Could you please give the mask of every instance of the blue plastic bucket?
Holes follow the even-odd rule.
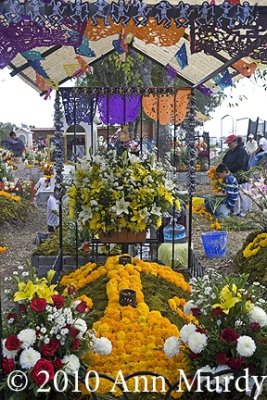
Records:
[[[227,247],[227,243],[228,233],[225,231],[213,231],[215,232],[211,232],[201,233],[202,242],[205,250],[206,257],[211,258],[221,258],[225,256],[226,255]]]

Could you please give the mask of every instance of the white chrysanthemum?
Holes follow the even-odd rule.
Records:
[[[179,353],[180,350],[179,345],[180,347],[180,342],[178,338],[179,337],[174,336],[167,338],[164,344],[164,351],[167,357],[171,358],[175,356]]]
[[[32,348],[31,347],[29,348],[24,349],[20,356],[19,361],[20,364],[23,369],[28,369],[32,368],[41,357],[41,354]]]
[[[186,303],[184,305],[183,309],[185,314],[190,315],[188,314],[192,314],[191,310],[192,308],[196,308],[196,306],[193,302],[193,300],[191,300]]]
[[[254,341],[251,337],[244,335],[245,336],[240,336],[237,340],[237,351],[239,355],[245,357],[249,357],[253,355],[256,349],[256,345]]]
[[[262,327],[267,326],[267,314],[261,307],[255,306],[254,307],[248,314],[250,321],[253,322],[257,323]]]
[[[188,345],[189,347],[192,352],[197,354],[202,352],[206,346],[207,344],[207,337],[205,334],[198,332],[194,332],[189,335],[188,341]]]
[[[112,344],[110,340],[104,337],[100,338],[98,338],[94,339],[93,344],[93,350],[97,353],[101,355],[108,355],[111,353],[112,349]]]
[[[36,334],[35,330],[31,329],[24,329],[17,335],[18,339],[22,342],[21,347],[25,349],[30,347],[35,343],[36,339]]]
[[[80,367],[80,363],[79,359],[76,355],[72,354],[68,355],[65,355],[62,360],[62,361],[65,365],[65,369],[66,373],[70,375],[74,375],[75,373],[75,372],[79,371]]]
[[[79,318],[74,321],[73,326],[77,329],[83,334],[87,331],[87,327],[86,323],[83,319]]]
[[[6,339],[5,338],[2,342],[2,347],[3,357],[10,358],[15,358],[18,352],[18,350],[14,350],[12,351],[8,350],[5,346]]]
[[[180,333],[181,340],[185,343],[189,342],[188,341],[189,336],[196,331],[196,326],[194,324],[190,323],[185,325],[181,328]]]

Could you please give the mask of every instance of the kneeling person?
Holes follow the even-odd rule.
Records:
[[[216,169],[217,174],[219,178],[223,180],[223,185],[222,183],[223,188],[222,193],[219,197],[225,197],[219,205],[214,212],[215,217],[220,218],[225,218],[229,216],[234,210],[235,205],[238,200],[239,194],[238,183],[236,179],[230,172],[227,166],[223,164],[219,164]],[[213,214],[208,199],[205,203],[207,210]]]

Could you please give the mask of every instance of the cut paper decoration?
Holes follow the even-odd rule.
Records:
[[[257,67],[256,63],[246,63],[245,61],[241,60],[240,60],[236,62],[231,66],[239,72],[245,77],[249,77],[256,71]]]
[[[33,50],[29,50],[29,51],[22,52],[21,54],[25,59],[33,61],[39,61],[44,59],[44,58],[40,52],[38,51]]]
[[[74,94],[73,92],[66,89],[60,89],[60,92],[64,109],[67,125],[79,124],[80,122],[84,122],[88,124],[91,124],[94,118],[96,107],[96,99],[90,95],[81,93]]]
[[[229,73],[228,69],[224,71],[224,72],[217,75],[212,79],[215,81],[215,82],[222,90],[228,87],[232,86],[232,79]]]
[[[118,54],[122,54],[126,51],[122,48],[121,43],[121,39],[116,39],[112,41],[112,44],[114,48]]]
[[[39,89],[43,92],[44,92],[48,91],[49,87],[48,87],[47,83],[43,77],[36,73],[35,83],[36,83]]]
[[[184,119],[188,110],[189,105],[189,101],[191,93],[191,89],[180,89],[174,94],[167,94],[157,95],[151,94],[147,96],[143,96],[142,102],[144,111],[148,116],[162,125],[166,125],[169,123],[177,124],[182,122]]]
[[[40,61],[34,60],[28,60],[29,67],[30,65],[35,71],[36,72],[40,75],[45,78],[49,78],[48,74],[46,72],[42,66]]]
[[[110,95],[108,96],[98,96],[97,102],[100,118],[103,124],[112,124],[116,123],[123,124],[135,121],[137,119],[141,105],[141,95]]]
[[[75,58],[76,58],[79,64],[80,68],[81,69],[83,73],[90,71],[90,67],[84,59],[80,56],[76,56]]]
[[[213,94],[212,90],[207,87],[206,86],[202,84],[203,85],[199,85],[197,88],[203,95],[207,96],[211,96]]]
[[[166,65],[166,70],[168,75],[171,79],[175,79],[175,78],[177,75],[177,71],[169,64]]]
[[[64,63],[63,68],[65,72],[68,77],[73,77],[73,76],[79,68],[79,64],[65,64]]]
[[[183,69],[187,66],[188,66],[188,61],[187,52],[185,44],[185,42],[177,52],[175,55],[175,57],[178,63],[182,70]]]
[[[96,56],[94,51],[89,47],[89,41],[87,37],[83,36],[82,42],[80,46],[79,47],[75,47],[75,53],[81,55],[88,57],[94,57]]]

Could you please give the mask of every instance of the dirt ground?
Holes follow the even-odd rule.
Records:
[[[25,265],[25,260],[31,258],[31,255],[36,246],[34,243],[35,237],[37,232],[46,232],[46,222],[45,209],[31,206],[26,223],[19,222],[12,224],[3,224],[0,228],[0,235],[1,243],[7,247],[8,251],[0,256],[0,274],[1,296],[4,307],[8,298],[4,292],[9,289],[12,283],[8,278],[13,276],[13,272],[18,270],[18,265]]]

